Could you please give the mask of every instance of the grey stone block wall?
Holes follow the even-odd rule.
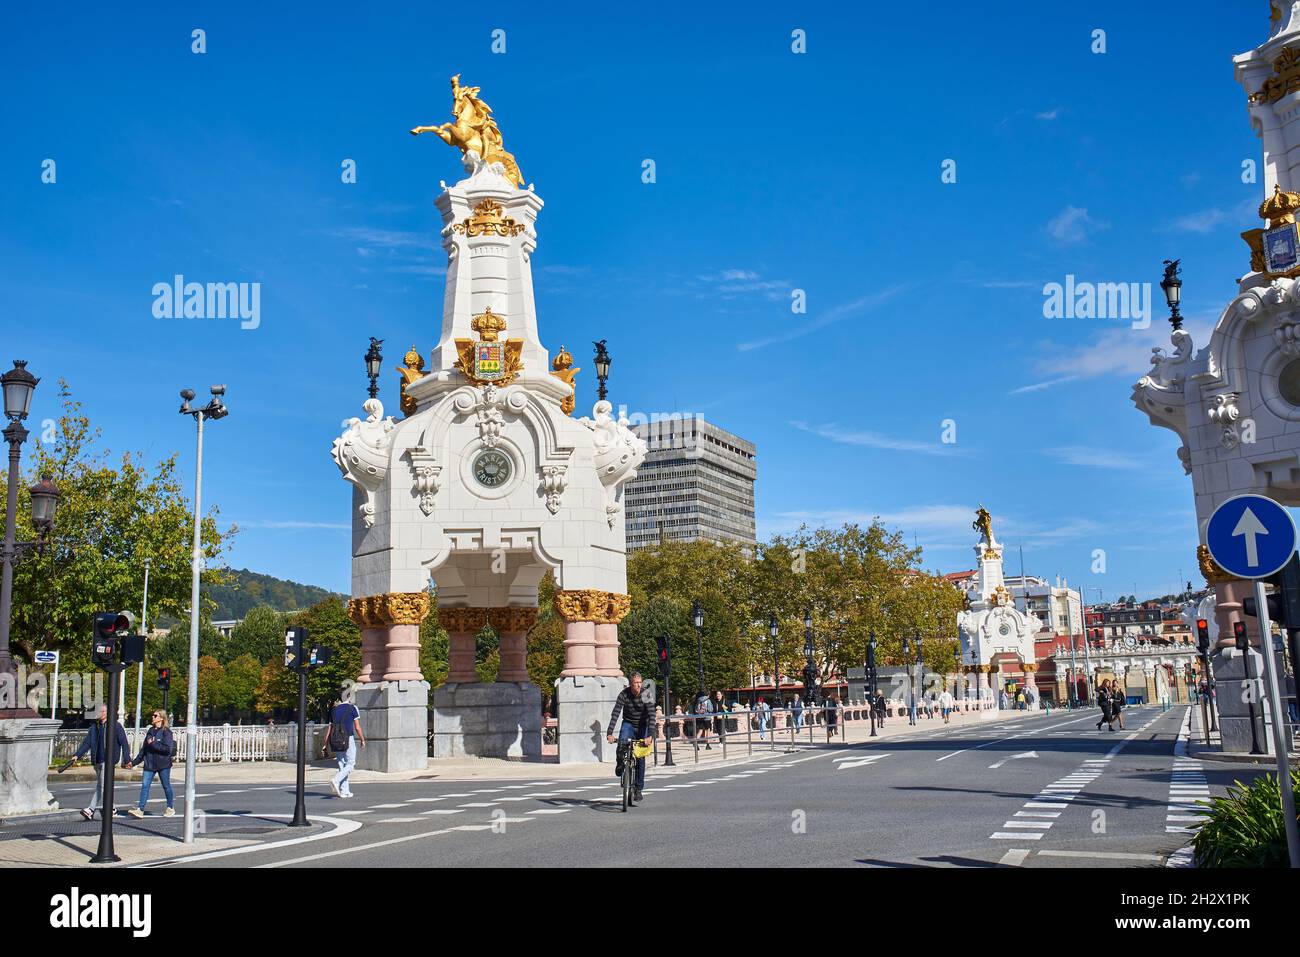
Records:
[[[1212,658],[1212,669],[1216,685],[1215,699],[1223,750],[1229,752],[1249,752],[1251,748],[1251,734],[1245,665],[1245,653],[1233,647],[1221,651]],[[1253,647],[1250,651],[1250,671],[1253,681],[1249,691],[1249,700],[1253,700],[1255,715],[1255,732],[1259,747],[1264,753],[1273,753],[1271,723],[1268,716],[1268,703],[1265,696],[1266,686],[1263,676],[1263,658]]]
[[[434,758],[487,757],[540,761],[542,721],[540,689],[528,682],[516,683],[499,682],[447,684],[434,691]]]
[[[361,714],[361,726],[368,745],[358,750],[357,765],[359,769],[393,772],[425,769],[428,763],[427,720],[429,685],[424,680],[368,683],[355,685],[353,700]]]
[[[563,678],[556,681],[559,757],[560,763],[583,763],[610,762],[614,760],[616,745],[607,744],[606,735],[615,700],[628,681],[624,678],[579,676]]]

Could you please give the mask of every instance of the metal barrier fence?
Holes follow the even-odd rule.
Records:
[[[189,742],[196,739],[196,762],[201,763],[219,763],[289,761],[296,759],[297,724],[234,726],[229,725],[196,727],[193,734],[187,734],[184,727],[172,729],[177,748],[176,763],[187,761]],[[88,729],[58,731],[52,746],[51,763],[60,764],[70,760],[85,739]],[[147,729],[125,729],[132,757],[138,753]],[[310,724],[307,728],[312,753],[319,749],[317,738],[327,726]]]

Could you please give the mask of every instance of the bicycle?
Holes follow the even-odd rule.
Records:
[[[619,740],[618,746],[617,757],[623,768],[621,779],[622,791],[622,811],[626,812],[632,804],[632,795],[635,788],[635,777],[636,763],[639,759],[643,759],[650,753],[651,748],[636,739]]]

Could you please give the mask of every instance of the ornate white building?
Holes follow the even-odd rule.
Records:
[[[1273,0],[1271,37],[1257,48],[1234,58],[1236,77],[1247,95],[1250,123],[1263,143],[1263,199],[1259,214],[1266,224],[1241,234],[1249,247],[1249,267],[1204,344],[1198,349],[1186,331],[1176,327],[1171,336],[1172,351],[1154,350],[1151,371],[1135,385],[1131,398],[1153,424],[1175,431],[1181,441],[1176,455],[1192,483],[1200,542],[1198,558],[1207,582],[1215,588],[1215,601],[1211,603],[1219,637],[1213,668],[1219,688],[1224,750],[1245,750],[1251,736],[1240,684],[1244,677],[1242,655],[1232,645],[1232,622],[1245,621],[1257,645],[1256,619],[1242,617],[1242,601],[1251,585],[1231,577],[1212,561],[1204,544],[1206,523],[1219,504],[1242,493],[1264,494],[1288,506],[1300,505],[1300,294],[1300,239],[1294,214],[1300,210],[1300,0]],[[1253,650],[1252,675],[1260,676],[1262,664]]]
[[[984,708],[996,708],[996,698],[989,675],[1000,670],[1002,661],[1013,655],[1023,672],[1026,688],[1036,691],[1035,674],[1037,668],[1034,641],[1043,624],[1032,614],[1025,614],[1016,607],[1015,598],[1005,583],[1003,569],[1003,547],[994,537],[990,514],[981,507],[973,527],[984,536],[975,548],[979,568],[967,591],[967,609],[958,614],[964,673],[975,675],[976,695]]]
[[[402,368],[402,419],[393,419],[374,398],[334,443],[333,457],[353,490],[352,595],[349,612],[362,628],[362,668],[356,697],[370,744],[360,757],[362,766],[392,771],[425,766],[428,689],[418,664],[420,623],[430,610],[429,582],[435,582],[439,620],[450,636],[449,679],[434,695],[434,755],[540,756],[541,693],[526,672],[527,633],[536,620],[538,583],[549,570],[556,580],[555,606],[566,622],[565,667],[557,688],[561,761],[602,761],[606,750],[604,727],[624,679],[619,664],[617,627],[627,608],[622,490],[645,456],[645,447],[601,400],[588,418],[575,419],[572,358],[562,350],[553,364],[539,338],[530,263],[542,201],[531,188],[516,187],[517,165],[501,160],[500,132],[474,89],[454,82],[457,123],[430,129],[462,146],[468,177],[444,189],[436,201],[448,263],[441,332],[427,364],[414,346]],[[475,669],[475,635],[489,623],[500,638],[500,668],[496,683],[480,684]]]

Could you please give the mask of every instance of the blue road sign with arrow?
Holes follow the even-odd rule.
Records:
[[[1227,572],[1240,578],[1257,579],[1270,577],[1286,565],[1296,548],[1297,536],[1296,526],[1288,510],[1269,497],[1247,494],[1233,497],[1220,504],[1210,518],[1206,531],[1206,544],[1214,560]]]

